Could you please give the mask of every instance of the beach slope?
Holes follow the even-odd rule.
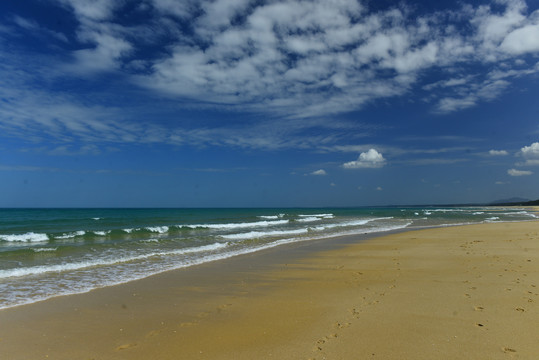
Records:
[[[296,251],[294,256],[284,256],[284,248],[270,254],[263,252],[193,268],[170,272],[127,284],[98,290],[85,294],[55,298],[39,303],[0,311],[0,352],[5,359],[303,359],[537,359],[539,354],[539,222],[485,224],[409,231],[325,250]]]

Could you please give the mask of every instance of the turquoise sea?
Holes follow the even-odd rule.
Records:
[[[231,257],[289,243],[341,236],[353,234],[382,233],[393,230],[489,222],[534,220],[537,216],[526,209],[483,207],[450,207],[446,208],[427,207],[423,208],[343,208],[303,209],[281,208],[251,209],[0,209],[0,309],[34,302],[56,296],[86,292],[96,288],[123,283],[166,271]]]

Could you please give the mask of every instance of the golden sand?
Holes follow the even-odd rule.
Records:
[[[269,254],[264,252],[190,269],[170,272],[143,280],[79,295],[55,298],[40,303],[0,311],[0,358],[6,359],[331,359],[539,359],[539,221],[474,225],[413,231],[378,238],[330,250],[297,252],[296,256],[273,257],[271,261],[262,261]]]

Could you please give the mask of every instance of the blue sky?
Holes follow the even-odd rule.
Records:
[[[287,1],[218,0],[214,1],[132,0],[26,0],[0,1],[0,207],[128,206],[201,207],[216,206],[364,206],[369,205],[484,202],[511,197],[539,199],[539,0],[406,2],[338,0]]]

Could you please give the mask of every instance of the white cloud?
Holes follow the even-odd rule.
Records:
[[[77,17],[87,19],[91,21],[100,21],[110,19],[116,7],[120,6],[120,2],[113,1],[107,0],[95,0],[91,1],[83,0],[55,0],[57,1],[65,6],[70,8],[73,10]]]
[[[495,156],[504,156],[508,155],[508,152],[505,150],[490,150],[489,153],[490,155]]]
[[[26,30],[31,32],[37,36],[46,35],[51,36],[63,42],[68,42],[67,37],[62,33],[56,32],[43,27],[33,20],[25,18],[18,16],[14,16],[13,21],[16,25]]]
[[[425,75],[434,68],[441,81],[423,86],[427,99],[442,114],[472,107],[483,101],[491,101],[508,89],[515,78],[539,73],[539,65],[530,65],[517,56],[524,54],[538,55],[536,28],[539,24],[539,11],[528,14],[525,2],[516,0],[498,1],[494,5],[466,6],[460,11],[443,10],[429,14],[420,14],[405,6],[370,12],[368,6],[355,0],[333,0],[252,2],[248,0],[147,0],[137,8],[142,22],[128,26],[121,15],[125,1],[55,0],[73,13],[78,23],[77,31],[69,36],[72,62],[67,66],[57,63],[36,66],[33,76],[41,83],[54,83],[55,77],[65,81],[70,74],[93,76],[98,72],[125,71],[124,78],[146,90],[164,93],[174,100],[194,99],[201,106],[219,106],[229,109],[276,113],[295,120],[360,109],[372,101],[410,94],[422,84]],[[325,135],[303,136],[296,134],[310,127],[305,123],[282,123],[288,130],[279,129],[276,125],[255,124],[240,130],[226,127],[184,128],[176,124],[172,130],[156,124],[127,122],[127,112],[135,113],[137,109],[117,109],[104,106],[87,106],[91,102],[61,94],[57,96],[19,84],[2,85],[9,101],[1,109],[0,129],[26,137],[48,134],[67,141],[67,133],[75,137],[105,141],[163,142],[172,144],[219,145],[266,149],[331,147],[337,138]],[[345,168],[374,168],[383,166],[386,160],[373,147],[354,147],[367,157],[343,164]],[[13,22],[29,32],[45,28],[31,19],[15,17]],[[525,164],[534,165],[539,159],[528,157]],[[381,158],[368,158],[374,150]],[[49,77],[35,75],[51,70]],[[68,58],[60,49],[57,58]],[[21,73],[20,68],[13,67],[13,74]],[[328,121],[320,127],[329,128],[332,123]],[[149,57],[148,48],[157,49]],[[12,30],[0,26],[0,32]]]
[[[526,146],[521,149],[521,151],[524,157],[537,158],[539,158],[539,142],[534,142],[536,143],[532,143],[530,146]]]
[[[520,154],[523,158],[524,156],[525,161],[523,164],[519,164],[519,165],[532,166],[539,165],[539,142],[535,142],[530,145],[531,146],[526,146],[521,149]]]
[[[132,50],[132,45],[124,39],[104,33],[90,31],[83,34],[82,39],[89,41],[95,45],[94,47],[75,51],[73,54],[77,62],[68,68],[72,71],[80,73],[84,73],[91,71],[115,70],[121,64],[120,60]]]
[[[155,60],[151,66],[153,72],[139,77],[137,81],[139,85],[181,97],[187,97],[205,102],[222,103],[249,110],[278,112],[297,117],[336,113],[358,109],[373,100],[403,95],[419,82],[423,71],[434,67],[451,70],[456,65],[491,62],[513,55],[498,51],[498,46],[508,34],[529,22],[523,1],[511,1],[498,4],[502,11],[495,11],[490,6],[469,7],[458,16],[449,11],[418,16],[408,9],[404,11],[394,8],[368,14],[367,8],[353,0],[303,2],[284,0],[261,5],[254,5],[246,0],[199,1],[198,12],[187,9],[195,6],[191,2],[179,12],[188,17],[191,12],[201,15],[193,19],[193,28],[203,42],[184,39],[171,48],[170,56]],[[509,82],[486,78],[482,80],[466,74],[460,75],[460,79],[449,73],[450,77],[443,86],[457,90],[464,86],[466,91],[442,95],[437,106],[439,112],[457,111],[497,97],[509,86]],[[451,23],[455,19],[471,23],[473,31],[459,33]],[[171,11],[169,0],[153,0],[153,6],[163,13]]]
[[[314,171],[310,174],[312,175],[319,176],[323,176],[327,175],[327,172],[325,170],[321,169]]]
[[[379,168],[385,165],[386,161],[381,153],[374,149],[369,149],[368,151],[360,154],[357,160],[349,162],[343,164],[343,167],[347,169],[370,168]]]
[[[514,169],[510,169],[506,172],[511,176],[527,176],[532,174],[532,172],[531,171],[521,170]]]
[[[495,67],[500,60],[510,59],[522,53],[534,53],[539,51],[536,34],[539,17],[536,12],[528,15],[525,2],[520,0],[497,1],[495,5],[465,6],[459,11],[443,10],[429,14],[418,14],[404,5],[370,13],[367,5],[355,0],[311,1],[278,0],[260,3],[247,0],[148,0],[136,8],[144,22],[128,26],[118,20],[125,3],[105,0],[55,0],[74,13],[79,22],[77,36],[80,43],[72,53],[74,62],[67,70],[89,75],[97,71],[128,71],[132,81],[143,88],[165,93],[179,99],[194,99],[207,106],[214,103],[241,110],[271,112],[298,118],[357,110],[373,101],[407,94],[421,82],[423,74],[429,69],[446,70],[447,79],[442,79],[437,88],[443,93],[429,96],[439,113],[447,113],[471,107],[482,101],[495,100],[510,84],[508,80],[496,79],[477,72],[477,65],[486,63]],[[155,52],[150,59],[144,57],[146,46],[162,46],[165,42],[168,48]],[[19,18],[21,26],[36,28],[36,24]],[[465,73],[467,65],[474,69],[470,74]],[[192,33],[183,30],[187,23]],[[464,70],[459,74],[454,72],[457,67]]]
[[[501,49],[509,53],[517,55],[530,52],[535,52],[539,51],[539,24],[534,25],[529,25],[515,30],[508,34],[500,46]]]

